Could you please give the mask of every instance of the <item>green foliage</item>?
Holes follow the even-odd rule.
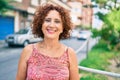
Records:
[[[109,60],[114,58],[117,54],[117,52],[111,51],[110,51],[106,48],[107,46],[106,42],[104,40],[100,40],[100,42],[92,48],[93,49],[89,52],[88,57],[89,58],[87,58],[80,63],[79,65],[82,66],[90,68],[92,68],[100,70],[104,70],[108,71],[107,67],[110,65]],[[103,75],[95,74],[80,70],[80,74],[81,73],[86,75],[83,75],[80,80],[109,80]]]
[[[96,2],[97,3],[102,4],[103,2],[103,4],[107,2],[109,0],[95,0]]]
[[[93,27],[89,26],[81,25],[77,25],[76,27],[81,29],[82,30],[89,30]]]
[[[7,11],[8,11],[9,8],[11,8],[13,7],[9,5],[9,2],[14,0],[0,0],[0,13],[1,15],[5,13]]]
[[[111,11],[109,14],[108,13],[106,17],[109,22],[114,28],[115,30],[120,31],[120,10],[115,10]]]
[[[120,41],[120,10],[117,10],[115,9],[113,10],[107,14],[104,15],[101,13],[100,12],[95,15],[98,15],[99,16],[99,20],[100,18],[104,23],[104,24],[101,30],[92,29],[93,34],[93,38],[94,37],[100,36],[103,40],[104,39],[108,45],[107,47],[110,49],[114,49],[114,48]]]
[[[117,44],[117,40],[119,36],[118,37],[117,31],[113,29],[113,26],[104,25],[101,31],[101,35],[102,39],[106,40],[107,43],[111,45],[116,45]]]
[[[100,12],[96,13],[97,16],[98,14],[99,19],[103,21],[105,21],[105,19],[106,19],[104,14]]]
[[[105,76],[96,74],[88,74],[88,75],[81,78],[80,80],[107,80],[107,78]]]
[[[106,70],[105,69],[107,65],[108,67],[109,63],[110,62],[106,61],[114,55],[107,49],[106,48],[107,45],[105,43],[101,43],[99,44],[98,44],[94,47],[93,48],[91,52],[89,52],[88,57],[87,59],[83,60],[80,64],[81,66],[85,66],[86,67],[98,69],[102,70]]]
[[[97,5],[98,3],[100,8],[105,8],[110,10],[115,9],[120,9],[120,7],[117,7],[116,3],[117,4],[117,0],[91,0],[97,3]],[[108,1],[115,4],[114,6],[112,5],[107,4]]]
[[[95,38],[99,36],[100,38],[101,34],[101,31],[97,29],[92,29],[91,32],[93,33],[92,37]]]

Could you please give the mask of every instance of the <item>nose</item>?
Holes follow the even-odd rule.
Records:
[[[55,25],[54,21],[51,21],[49,25],[51,27],[55,27]]]

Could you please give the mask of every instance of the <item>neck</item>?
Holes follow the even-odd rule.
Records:
[[[60,44],[59,40],[56,40],[52,39],[54,40],[44,39],[43,40],[41,43],[44,48],[49,49],[54,49],[60,47],[61,44]]]

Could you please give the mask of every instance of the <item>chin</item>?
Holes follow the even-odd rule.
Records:
[[[44,37],[48,39],[59,39],[59,35],[57,34],[46,34]]]
[[[47,36],[44,38],[51,39],[57,39],[59,37],[51,36]]]

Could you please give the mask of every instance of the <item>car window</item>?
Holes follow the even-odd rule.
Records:
[[[17,32],[15,33],[18,34],[25,34],[29,31],[26,29],[22,29]]]
[[[90,34],[90,32],[88,31],[80,31],[80,33],[86,34]]]
[[[32,34],[32,30],[30,28],[29,33],[31,36]]]
[[[87,33],[83,31],[79,32],[82,34],[86,34]]]

